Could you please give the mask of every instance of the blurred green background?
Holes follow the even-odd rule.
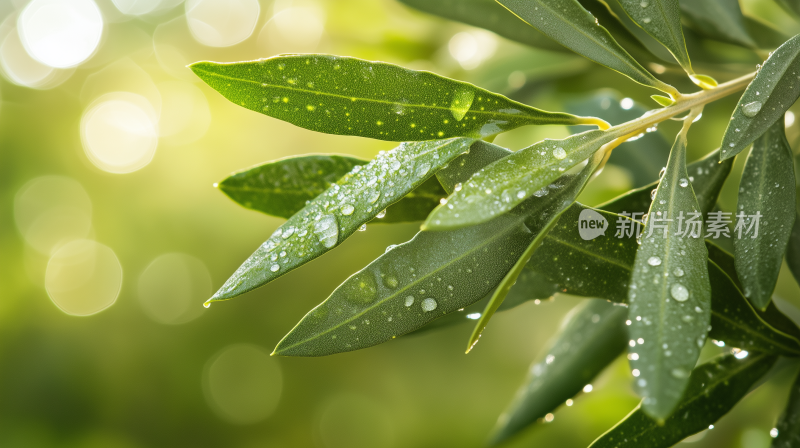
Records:
[[[281,222],[237,206],[212,186],[230,173],[264,161],[305,153],[340,153],[369,158],[394,143],[313,133],[235,106],[201,83],[184,65],[199,60],[238,61],[291,52],[321,52],[387,61],[462,79],[551,111],[600,105],[600,111],[631,110],[630,98],[650,109],[650,91],[572,54],[532,50],[478,29],[426,16],[391,0],[41,0],[0,0],[0,377],[0,447],[371,447],[479,447],[524,377],[531,360],[543,354],[561,319],[580,299],[562,296],[538,305],[530,303],[495,317],[472,354],[462,354],[472,327],[463,326],[407,337],[370,349],[323,358],[269,358],[272,348],[306,312],[323,300],[343,280],[385,251],[386,246],[410,240],[419,225],[370,225],[333,252],[240,299],[203,309],[201,304]],[[568,407],[559,408],[552,422],[539,424],[508,445],[584,447],[636,406],[626,360],[620,358]],[[765,448],[797,367],[789,365],[714,427],[682,443],[686,446]],[[610,165],[581,198],[592,206],[656,176],[659,157],[644,156],[656,170],[631,170],[629,164]],[[716,148],[736,98],[711,105],[689,136],[691,160]],[[563,138],[571,131],[563,127],[523,128],[498,137],[495,142],[515,150],[544,138]],[[800,28],[768,0],[742,1],[744,11],[764,18],[790,36]],[[775,293],[785,311],[798,315],[800,289],[785,268]],[[667,123],[637,144],[638,154],[670,145],[678,123]],[[741,156],[720,200],[724,210],[734,210]],[[667,81],[690,91],[694,86],[666,72]],[[787,121],[789,138],[797,148],[798,125]],[[729,46],[709,44],[710,52],[742,52]],[[751,72],[758,60],[747,54],[740,66]]]

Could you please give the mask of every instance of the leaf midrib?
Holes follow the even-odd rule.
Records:
[[[480,245],[474,246],[472,250],[463,253],[457,257],[451,259],[445,264],[433,270],[428,274],[423,277],[418,277],[418,279],[397,290],[396,293],[386,297],[347,319],[309,338],[304,339],[282,349],[281,352],[297,347],[319,338],[359,318],[380,305],[401,295],[421,282],[430,278],[436,274],[441,272],[452,265],[474,253],[478,250],[487,246],[505,236],[524,221],[523,216],[516,216],[512,222],[509,222],[508,228],[501,232],[495,233],[492,237],[482,240]]]
[[[401,105],[404,107],[437,110],[450,112],[452,108],[448,107],[421,104],[403,103],[364,97],[357,97],[319,91],[259,82],[251,80],[234,77],[196,68],[196,70],[201,71],[209,75],[232,81],[255,84],[259,87],[281,89],[310,95],[323,96],[334,98],[343,99],[354,102],[362,101],[388,105]],[[538,118],[551,119],[553,115],[568,115],[559,113],[551,113],[539,110],[527,105],[515,102],[505,97],[502,97],[511,103],[521,107],[526,114],[512,114],[500,112],[486,111],[469,109],[468,113],[479,115],[516,119],[523,117],[534,119]],[[532,110],[543,116],[538,117],[529,114]]]

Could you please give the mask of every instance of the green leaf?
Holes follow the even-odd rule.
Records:
[[[733,157],[744,149],[783,116],[786,111],[800,96],[800,42],[800,34],[790,39],[769,56],[743,94],[733,114],[723,137],[721,160]]]
[[[566,51],[565,48],[548,37],[520,21],[505,9],[493,0],[439,0],[435,1],[419,0],[398,0],[402,3],[424,12],[492,31],[505,38],[534,47],[554,51]]]
[[[800,216],[796,213],[795,221],[791,231],[790,238],[787,247],[787,251],[785,257],[788,266],[796,282],[800,285]]]
[[[677,137],[671,152],[666,172],[659,183],[635,259],[628,295],[631,340],[640,341],[631,350],[639,355],[630,359],[631,368],[640,373],[636,382],[638,393],[644,397],[643,410],[660,421],[670,416],[688,383],[689,374],[696,363],[707,334],[711,307],[711,289],[706,261],[707,251],[702,238],[702,228],[692,229],[680,221],[694,215],[702,223],[702,213],[692,188],[685,163],[686,133],[690,125],[691,115]]]
[[[800,17],[800,4],[794,0],[775,0],[775,2],[788,12],[792,13],[796,17]]]
[[[661,168],[665,166],[668,158],[671,145],[660,132],[647,132],[640,138],[622,143],[614,149],[608,161],[609,164],[614,164],[627,170],[633,178],[633,187],[639,187],[649,184],[658,177]],[[600,117],[615,126],[640,117],[648,111],[636,103],[626,109],[621,107],[622,95],[615,91],[608,89],[604,89],[587,98],[587,94],[582,94],[565,103],[566,111],[574,114]],[[579,132],[578,128],[574,127],[572,132]]]
[[[688,165],[687,169],[691,183],[701,210],[704,216],[713,209],[722,188],[733,166],[733,160],[726,160],[719,163],[719,150],[715,150],[702,158]],[[649,210],[651,201],[651,191],[659,184],[655,182],[644,187],[630,191],[600,206],[601,209],[619,214],[623,212],[644,214]]]
[[[581,6],[577,0],[498,0],[498,2],[527,23],[568,48],[585,57],[620,73],[641,84],[652,87],[672,95],[677,94],[677,89],[657,79],[628,54],[602,25],[598,24],[594,16]]]
[[[573,203],[593,174],[605,158],[603,153],[597,152],[588,162],[581,172],[574,176],[567,175],[555,183],[560,191],[557,196],[541,200],[550,203],[537,218],[538,222],[532,226],[538,230],[537,235],[511,269],[502,280],[495,291],[476,325],[468,343],[466,353],[469,353],[478,341],[487,324],[502,303],[524,268],[549,231],[555,224],[563,212]]]
[[[484,224],[443,232],[421,231],[410,241],[393,248],[345,281],[321,304],[307,314],[276,348],[276,354],[292,356],[320,356],[372,346],[417,329],[437,318],[465,307],[481,299],[494,290],[553,215],[559,211],[559,204],[571,202],[574,192],[571,187],[573,175],[565,175],[556,182],[558,188],[546,198],[531,198],[512,211]]]
[[[423,225],[424,230],[447,230],[481,223],[510,210],[531,196],[545,196],[550,190],[548,185],[568,170],[590,157],[602,146],[618,137],[616,133],[598,130],[593,130],[571,136],[563,140],[555,140],[547,139],[516,152],[487,166],[476,173],[463,185],[462,189],[449,197],[446,204],[439,205],[431,214]]]
[[[631,19],[638,25],[667,48],[687,73],[693,73],[689,56],[683,34],[681,23],[681,12],[678,0],[619,0],[620,4]]]
[[[533,363],[523,384],[517,391],[512,402],[499,418],[490,438],[489,445],[498,445],[556,409],[575,395],[623,352],[627,344],[627,331],[624,323],[627,309],[602,300],[590,299],[578,305],[566,318],[559,333],[554,337],[546,351]]]
[[[771,448],[792,448],[800,446],[800,375],[798,375],[793,384],[787,404],[775,427],[778,432],[772,442]]]
[[[593,3],[603,4],[607,5],[607,8],[624,28],[629,33],[635,37],[646,49],[660,60],[659,62],[670,64],[675,64],[675,59],[669,51],[664,46],[645,31],[633,21],[622,7],[618,1],[614,0],[594,0]],[[610,27],[602,19],[598,18],[615,38],[625,47],[627,48],[620,38],[618,32]],[[597,17],[594,9],[589,7],[591,0],[583,0],[582,4],[588,9]]]
[[[656,102],[663,107],[669,107],[676,103],[676,101],[671,98],[660,95],[651,95],[651,98]]]
[[[736,270],[743,285],[744,294],[757,308],[764,309],[770,303],[796,216],[796,193],[792,151],[785,136],[783,120],[779,120],[756,140],[747,159],[740,183],[734,240]]]
[[[673,415],[661,423],[649,417],[640,405],[622,421],[591,444],[590,448],[670,447],[691,435],[706,429],[733,408],[768,371],[778,358],[765,354],[751,354],[743,359],[738,359],[733,355],[723,355],[697,367],[691,374],[686,392],[681,399]]]
[[[477,140],[470,148],[469,152],[458,157],[445,168],[436,173],[437,178],[447,193],[452,194],[456,191],[462,189],[462,183],[467,181],[477,171],[486,166],[511,154],[512,151],[494,144],[481,140]]]
[[[358,166],[298,212],[285,223],[243,263],[206,304],[213,301],[226,300],[261,286],[323,254],[342,242],[360,227],[388,206],[396,202],[420,185],[434,173],[459,155],[467,151],[474,140],[466,138],[457,138],[415,143],[404,143],[392,150],[379,155],[367,165]]]
[[[459,136],[486,137],[525,125],[594,123],[565,113],[551,113],[522,104],[467,83],[446,78],[429,72],[409,70],[392,64],[367,61],[354,58],[323,55],[284,55],[255,61],[231,63],[197,62],[190,66],[194,73],[233,103],[307,129],[331,134],[360,136],[392,141],[419,141]]]
[[[230,198],[244,207],[270,215],[287,219],[305,207],[306,203],[323,193],[334,183],[349,172],[356,166],[366,164],[370,161],[347,156],[333,155],[305,155],[286,158],[262,164],[234,174],[217,184],[218,188]],[[375,223],[392,223],[424,220],[430,212],[447,193],[435,178],[430,178],[398,202],[388,208],[386,216],[382,219],[371,221]]]
[[[691,0],[680,0],[680,6],[685,18],[697,32],[709,38],[744,46],[750,48],[757,48],[757,44],[748,33],[743,15],[739,6],[738,0],[705,0],[701,1]]]

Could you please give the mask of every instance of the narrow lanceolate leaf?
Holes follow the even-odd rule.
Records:
[[[523,384],[518,390],[512,402],[499,418],[490,438],[490,445],[499,444],[553,411],[580,392],[598,374],[624,351],[627,341],[627,331],[624,323],[627,312],[625,307],[616,306],[603,300],[587,300],[575,308],[566,318],[559,333],[555,336],[548,349],[533,363]]]
[[[556,181],[554,186],[561,191],[553,197],[542,199],[543,202],[549,202],[549,206],[543,210],[537,221],[533,226],[539,231],[537,235],[511,269],[502,280],[495,291],[477,323],[468,343],[467,354],[474,347],[492,316],[502,303],[524,268],[547,234],[556,223],[561,214],[574,202],[604,158],[604,152],[598,151],[590,159],[585,167],[575,176],[567,175]]]
[[[706,429],[732,409],[769,370],[778,358],[765,354],[752,354],[742,359],[738,359],[733,355],[723,355],[697,367],[691,374],[688,386],[673,415],[666,419],[663,424],[649,417],[641,405],[613,428],[598,438],[589,448],[609,448],[670,447],[691,435]]]
[[[584,120],[568,114],[547,112],[513,101],[470,84],[443,77],[429,72],[409,70],[392,64],[367,61],[354,58],[323,55],[284,55],[255,61],[230,63],[198,62],[190,65],[195,74],[233,103],[307,129],[331,134],[360,136],[392,141],[416,141],[447,138],[456,136],[485,137],[526,125],[563,124],[581,124]]]
[[[413,239],[390,250],[340,285],[329,298],[306,315],[296,327],[276,347],[276,354],[294,356],[320,356],[372,346],[417,329],[437,318],[465,307],[481,299],[494,290],[544,226],[559,209],[553,204],[570,203],[573,192],[569,187],[573,175],[564,175],[556,184],[559,188],[546,198],[532,198],[512,211],[484,224],[443,232],[420,231]]]
[[[492,31],[505,38],[537,48],[556,51],[567,51],[564,47],[535,29],[522,22],[493,0],[439,0],[435,1],[419,0],[399,0],[400,2],[424,12]]]
[[[721,159],[723,160],[734,156],[743,150],[777,121],[783,117],[785,112],[800,96],[800,38],[800,34],[787,41],[769,56],[743,94],[734,112],[723,137]]]
[[[695,31],[709,38],[740,45],[751,48],[756,48],[757,44],[749,34],[745,24],[745,20],[737,0],[705,0],[701,1],[691,0],[680,0],[680,6],[685,18],[692,26]]]
[[[779,120],[755,141],[745,166],[740,183],[734,240],[736,270],[743,285],[744,294],[757,308],[764,309],[770,303],[796,216],[796,193],[792,151],[785,136],[783,120]]]
[[[396,202],[420,185],[450,161],[468,150],[474,140],[466,138],[456,138],[415,143],[404,143],[392,150],[379,155],[367,165],[356,166],[349,174],[343,177],[293,216],[285,223],[242,264],[209,301],[227,300],[263,285],[325,253],[346,239],[363,224],[372,219],[388,206]]]
[[[598,24],[594,16],[581,6],[577,0],[497,0],[521,19],[551,38],[568,48],[585,57],[620,73],[641,84],[652,87],[670,94],[678,93],[675,88],[657,79],[628,54],[614,39],[602,25]]]
[[[302,156],[289,157],[260,165],[234,174],[217,184],[218,188],[233,200],[244,207],[270,215],[287,219],[305,207],[306,203],[323,193],[334,183],[352,170],[356,166],[366,164],[370,161],[347,156],[335,155],[306,155]],[[436,178],[430,178],[398,202],[389,207],[385,218],[373,221],[375,223],[392,223],[424,220],[429,213],[447,194]]]
[[[618,0],[626,13],[643,29],[666,47],[688,74],[693,72],[681,25],[681,12],[678,0]]]
[[[510,210],[531,196],[542,197],[552,190],[547,186],[566,171],[592,156],[596,151],[619,136],[614,132],[595,130],[571,136],[563,140],[552,140],[548,139],[516,152],[483,168],[472,176],[469,181],[463,184],[463,188],[449,197],[447,203],[436,208],[423,225],[424,230],[445,230],[482,223]]]
[[[785,409],[779,419],[775,429],[777,433],[772,442],[771,448],[792,448],[800,446],[800,374],[793,384],[789,398]]]
[[[672,149],[666,172],[659,184],[635,259],[628,296],[629,303],[630,337],[637,342],[635,347],[631,347],[631,366],[637,379],[635,388],[643,398],[643,411],[660,421],[670,416],[688,383],[689,374],[696,363],[707,334],[711,308],[711,289],[706,261],[707,251],[702,238],[702,228],[693,229],[682,221],[692,218],[702,223],[702,214],[688,178],[685,162],[686,133],[690,124],[687,119]]]
[[[800,216],[796,215],[794,225],[793,225],[785,257],[788,266],[794,277],[796,282],[800,285]]]

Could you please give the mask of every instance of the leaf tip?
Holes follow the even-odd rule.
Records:
[[[675,100],[671,98],[660,95],[651,95],[651,98],[656,102],[663,107],[667,107],[671,106],[675,104]]]
[[[705,90],[713,89],[718,86],[718,82],[712,77],[705,75],[696,74],[692,74],[689,76],[693,83]]]

